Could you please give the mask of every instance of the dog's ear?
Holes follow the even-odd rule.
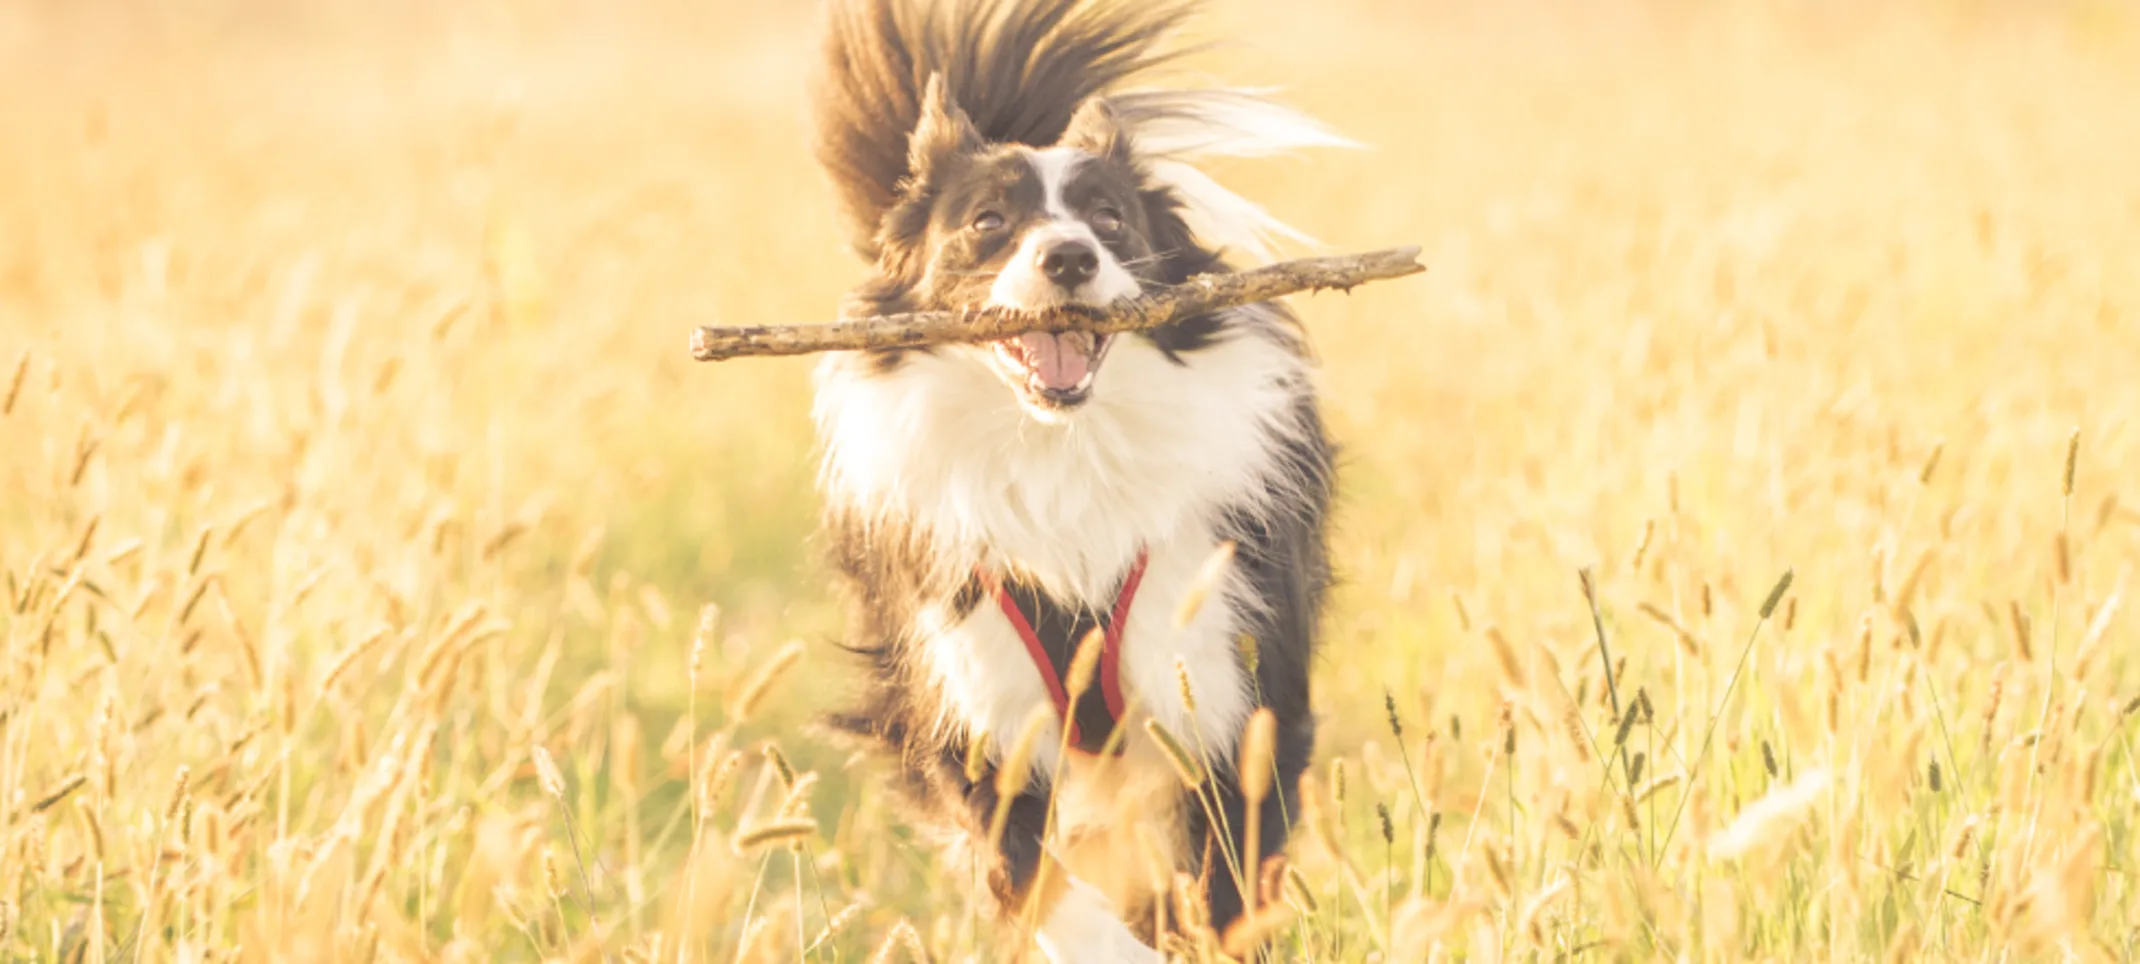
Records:
[[[933,73],[928,80],[922,97],[920,114],[915,128],[909,137],[908,152],[909,179],[912,184],[922,184],[950,158],[979,150],[985,143],[968,115],[951,101],[942,73]]]
[[[1058,141],[1058,146],[1076,148],[1110,161],[1129,162],[1130,158],[1131,138],[1105,97],[1096,95],[1088,98],[1075,111],[1064,133]]]

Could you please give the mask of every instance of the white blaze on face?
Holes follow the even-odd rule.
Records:
[[[991,289],[990,305],[1034,309],[1069,303],[1101,305],[1140,294],[1142,286],[1099,239],[1089,225],[1065,202],[1065,188],[1089,155],[1074,148],[1052,148],[1025,152],[1044,189],[1043,219],[1028,228]],[[1091,279],[1068,290],[1046,276],[1041,265],[1048,252],[1059,245],[1083,243],[1097,256],[1098,266]]]
[[[1141,294],[1141,285],[1065,200],[1065,188],[1089,155],[1073,148],[1053,148],[1024,152],[1043,188],[1042,217],[1028,228],[991,287],[989,305],[1033,310],[1067,304],[1102,305]],[[1029,389],[1066,397],[1079,395],[1089,389],[1112,339],[1085,332],[1033,333],[994,343],[994,349],[1015,380],[1022,379]],[[1049,275],[1044,265],[1051,254],[1068,250],[1088,253],[1097,262],[1088,279],[1069,287]]]

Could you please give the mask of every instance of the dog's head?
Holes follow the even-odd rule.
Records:
[[[920,120],[909,141],[909,180],[886,216],[879,238],[880,266],[908,307],[934,309],[991,306],[1037,309],[1068,305],[1101,306],[1136,296],[1162,278],[1167,266],[1167,236],[1187,234],[1163,193],[1148,189],[1125,130],[1102,98],[1084,101],[1056,143],[1045,147],[988,143],[947,96],[942,83],[932,79],[924,96]],[[993,368],[1029,411],[1046,422],[1064,418],[1091,398],[1116,335],[1034,333],[976,348],[951,348]]]

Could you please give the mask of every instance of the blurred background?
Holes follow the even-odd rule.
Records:
[[[825,321],[861,270],[842,249],[806,130],[815,5],[711,2],[12,2],[0,21],[0,556],[11,597],[0,769],[0,890],[19,922],[0,955],[112,952],[133,939],[180,957],[241,943],[251,957],[360,942],[404,956],[562,953],[749,943],[764,867],[660,830],[728,751],[775,740],[817,785],[830,897],[806,901],[812,933],[866,893],[853,947],[910,918],[939,956],[971,945],[971,908],[870,826],[897,824],[804,722],[841,692],[840,616],[816,555],[806,359],[692,364],[683,347],[693,324]],[[1775,858],[1795,872],[1698,902],[1642,926],[1594,895],[1552,911],[1581,940],[1659,940],[1651,949],[1882,950],[1899,938],[1835,834],[1886,862],[2005,798],[1994,751],[2060,709],[2099,756],[2057,839],[2130,840],[2131,749],[2111,737],[2137,668],[2111,616],[2140,543],[2140,108],[2140,10],[2116,0],[1835,2],[1216,0],[1193,38],[1220,41],[1172,79],[1277,87],[1365,148],[1225,167],[1216,175],[1338,251],[1423,244],[1426,276],[1297,302],[1318,342],[1327,410],[1344,454],[1335,594],[1317,686],[1329,758],[1354,759],[1410,837],[1432,808],[1476,815],[1501,713],[1535,736],[1505,823],[1479,820],[1539,888],[1555,865],[1541,816],[1596,786],[1560,722],[1567,696],[1601,714],[1592,623],[1575,571],[1592,567],[1630,678],[1699,731],[1777,574],[1795,566],[1792,636],[1757,651],[1721,734],[1738,758],[1695,795],[1718,822],[1759,793],[1760,743],[1823,762],[1854,802]],[[541,893],[544,866],[573,865],[526,751],[541,743],[566,767],[596,879],[551,925],[496,887]],[[1917,680],[1986,721],[1945,760],[1971,796],[1919,803],[1930,733]],[[2133,924],[2130,868],[2109,874],[2073,933],[2112,949]],[[1816,891],[1841,931],[1755,929],[1772,887]],[[792,639],[805,655],[745,714],[735,696]],[[1917,939],[1985,940],[2003,925],[1940,914]],[[189,793],[215,824],[171,852],[167,825]],[[1405,790],[1393,753],[1419,753],[1436,806]],[[1400,958],[1397,912],[1354,921]],[[1384,687],[1413,724],[1409,751],[1390,744]],[[1527,939],[1488,893],[1494,948]],[[2076,427],[2084,440],[2076,491],[2062,489],[2061,462]],[[754,752],[736,780],[779,801]],[[689,913],[671,885],[702,863]]]

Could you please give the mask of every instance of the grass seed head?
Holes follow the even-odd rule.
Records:
[[[1963,821],[1956,835],[1954,843],[1949,849],[1949,859],[1956,862],[1962,861],[1975,840],[1980,821],[1978,816],[1972,815]]]
[[[733,837],[731,843],[732,849],[739,854],[748,854],[767,846],[796,842],[816,835],[818,830],[816,822],[805,817],[782,817],[765,823],[740,828]]]
[[[1561,717],[1564,730],[1580,761],[1587,763],[1591,759],[1589,739],[1586,735],[1580,705],[1571,702],[1565,709]]]
[[[2064,496],[2070,499],[2074,492],[2078,452],[2081,435],[2079,427],[2075,427],[2071,432],[2065,456],[2062,491]]]
[[[996,771],[996,786],[999,798],[1012,798],[1023,792],[1029,782],[1034,755],[1038,747],[1040,734],[1053,718],[1053,708],[1046,705],[1039,705],[1029,712],[1013,742]]]
[[[551,755],[546,748],[538,744],[532,747],[531,754],[539,785],[543,791],[556,798],[562,799],[565,793],[566,785],[562,774]]]
[[[798,778],[797,773],[777,743],[767,742],[761,746],[761,755],[777,776],[783,789],[792,788],[796,783]]]
[[[1174,614],[1174,625],[1177,630],[1186,628],[1192,623],[1212,593],[1218,590],[1231,567],[1235,551],[1235,542],[1227,541],[1221,543],[1209,554],[1185,591]]]
[[[1789,589],[1795,576],[1794,570],[1787,569],[1782,575],[1769,593],[1759,611],[1759,618],[1765,621],[1770,618],[1777,606]]]
[[[1980,727],[1982,738],[1981,752],[1988,753],[1993,737],[1994,725],[2003,702],[2003,697],[2009,669],[2009,664],[2002,663],[1994,672],[1988,691]]]
[[[1614,743],[1615,747],[1624,745],[1642,714],[1642,708],[1640,702],[1629,702],[1616,729]]]
[[[1252,807],[1258,805],[1268,796],[1271,789],[1276,749],[1275,745],[1277,722],[1274,712],[1265,707],[1257,709],[1248,722],[1241,742],[1239,778],[1243,794]]]
[[[31,359],[31,353],[25,349],[20,355],[10,375],[4,395],[0,395],[0,417],[11,415],[18,399],[28,371]]]
[[[1634,572],[1639,573],[1651,546],[1656,530],[1656,519],[1653,517],[1645,520],[1640,538],[1630,560],[1629,569]]]
[[[1859,638],[1858,657],[1856,672],[1857,680],[1862,684],[1868,682],[1873,645],[1874,626],[1872,616],[1868,614],[1861,619]]]
[[[2097,744],[2088,751],[2077,770],[2074,789],[2072,795],[2074,799],[2086,800],[2095,798],[2106,748],[2106,744]]]
[[[1297,866],[1288,865],[1286,869],[1286,892],[1298,911],[1305,916],[1312,917],[1318,914],[1320,910],[1319,900],[1315,895],[1313,887]]]
[[[318,687],[318,698],[324,699],[331,693],[336,682],[356,661],[385,639],[390,633],[390,629],[382,625],[371,631],[356,644],[348,648],[335,661],[323,676]]]
[[[540,858],[546,894],[553,899],[561,899],[568,895],[569,887],[560,869],[553,849],[546,845],[542,850]]]
[[[189,766],[181,765],[176,770],[169,800],[164,811],[165,819],[169,821],[176,818],[189,796],[191,772]]]
[[[1105,630],[1096,626],[1082,638],[1071,660],[1065,679],[1065,687],[1068,701],[1073,705],[1088,691],[1093,682],[1105,645]]]
[[[1497,626],[1487,628],[1486,634],[1503,674],[1512,685],[1522,689],[1527,683],[1526,675],[1513,646]]]
[[[95,537],[102,520],[102,513],[92,514],[76,541],[75,548],[70,557],[72,563],[78,563],[85,558],[93,546]]]
[[[211,524],[203,526],[197,535],[184,573],[190,578],[199,572],[215,530]]]
[[[34,814],[43,812],[63,801],[87,782],[87,774],[77,773],[63,781],[31,804],[30,813]]]
[[[1501,847],[1490,845],[1483,848],[1489,875],[1495,886],[1496,891],[1505,899],[1512,894],[1512,875],[1511,860]]]
[[[1203,770],[1193,754],[1170,732],[1155,719],[1148,719],[1144,723],[1145,730],[1159,748],[1176,771],[1178,777],[1186,788],[1194,790],[1202,786],[1204,781]]]
[[[1645,600],[1637,604],[1638,610],[1671,632],[1689,656],[1700,657],[1701,647],[1691,632],[1660,607]]]
[[[1803,774],[1789,784],[1772,790],[1741,810],[1740,814],[1708,845],[1710,856],[1721,859],[1734,859],[1781,838],[1797,826],[1798,818],[1826,789],[1830,774],[1824,769],[1814,769]]]
[[[702,814],[709,814],[719,806],[736,773],[740,770],[745,758],[741,751],[732,751],[725,754],[708,753],[707,758],[707,772],[699,782],[699,800]]]
[[[1660,776],[1654,777],[1635,794],[1635,802],[1640,803],[1645,802],[1653,796],[1678,784],[1683,778],[1683,774],[1676,772]]]
[[[694,689],[701,673],[707,652],[711,649],[719,618],[719,607],[710,603],[701,607],[694,629],[688,664],[690,679]]]
[[[804,645],[798,640],[792,640],[782,646],[745,680],[730,703],[730,713],[736,721],[750,720],[778,680],[801,659]]]
[[[843,933],[859,918],[868,905],[866,900],[856,900],[845,905],[828,919],[824,927],[808,945],[806,949],[819,947]]]
[[[811,805],[811,798],[819,779],[815,772],[801,774],[793,785],[789,787],[786,795],[777,812],[781,818],[807,818]]]

